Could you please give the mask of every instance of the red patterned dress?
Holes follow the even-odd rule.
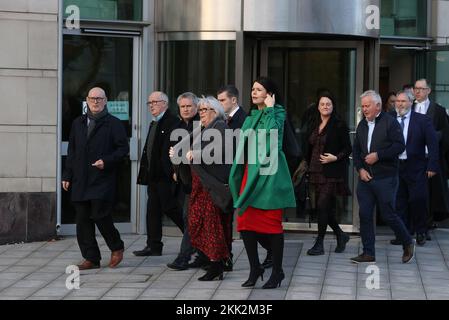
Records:
[[[248,207],[243,214],[237,217],[237,231],[253,231],[258,233],[273,234],[278,234],[283,233],[282,218],[283,210],[281,209],[265,210],[252,207]],[[248,168],[246,165],[245,169],[240,190],[240,194],[242,193],[246,185],[248,176]]]
[[[200,179],[192,169],[192,190],[189,203],[188,225],[192,246],[198,249],[206,255],[211,261],[218,261],[229,257],[229,252],[227,244],[231,239],[227,239],[232,233],[227,231],[231,228],[231,215],[223,213],[222,210],[215,206],[210,195],[203,186]]]

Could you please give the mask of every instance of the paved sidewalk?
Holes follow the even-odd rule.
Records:
[[[234,257],[236,261],[233,272],[225,273],[224,281],[201,282],[196,279],[205,273],[201,270],[172,271],[165,266],[176,257],[181,239],[177,237],[164,237],[164,255],[160,257],[134,257],[131,251],[144,248],[146,236],[137,235],[123,235],[126,248],[124,261],[115,269],[107,268],[110,253],[101,237],[98,238],[103,257],[101,269],[80,272],[80,290],[67,290],[65,281],[69,275],[65,273],[66,267],[78,263],[82,260],[74,236],[58,241],[0,246],[0,300],[23,299],[80,299],[97,300],[134,299],[257,300],[347,299],[351,300],[380,299],[386,300],[397,299],[449,299],[449,229],[440,229],[432,232],[433,240],[426,243],[425,247],[417,247],[416,259],[411,263],[405,265],[401,263],[402,247],[389,245],[390,235],[378,235],[377,248],[377,266],[380,270],[378,291],[366,289],[366,279],[371,275],[366,273],[366,266],[352,264],[349,259],[360,251],[360,238],[353,235],[344,254],[333,253],[336,243],[333,236],[328,236],[325,242],[326,254],[322,256],[312,257],[306,255],[307,250],[313,243],[315,235],[305,234],[288,234],[285,244],[284,267],[286,278],[279,289],[261,290],[263,282],[259,280],[255,289],[245,289],[240,286],[248,277],[249,267],[242,241],[238,240],[234,242]],[[268,279],[271,272],[271,268],[265,272],[264,281]],[[260,256],[263,261],[266,252],[261,249]]]

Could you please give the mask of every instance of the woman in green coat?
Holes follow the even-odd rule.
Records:
[[[270,243],[273,257],[273,268],[271,278],[264,284],[263,289],[279,287],[285,277],[282,266],[284,240],[282,222],[283,209],[296,206],[293,188],[285,155],[282,150],[282,142],[285,116],[285,110],[280,104],[281,99],[274,83],[269,78],[259,78],[253,83],[252,92],[252,101],[256,107],[244,121],[234,163],[231,169],[229,185],[238,214],[237,221],[237,229],[241,234],[249,260],[251,269],[248,280],[241,285],[245,287],[253,287],[259,277],[263,278],[264,269],[260,264],[257,249],[257,242]]]

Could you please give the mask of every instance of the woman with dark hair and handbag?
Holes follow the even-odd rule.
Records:
[[[273,263],[273,269],[270,279],[263,285],[263,289],[278,288],[285,277],[282,267],[284,240],[282,222],[283,209],[296,206],[294,193],[286,158],[282,148],[285,113],[284,107],[280,104],[281,100],[277,88],[269,78],[259,78],[253,84],[251,97],[253,103],[257,108],[253,109],[244,122],[234,162],[229,179],[229,185],[238,214],[237,221],[237,229],[241,234],[250,264],[250,274],[248,280],[241,285],[245,287],[254,287],[259,277],[263,277],[264,269],[260,263],[258,255],[258,242],[269,244],[271,248]]]
[[[169,157],[173,159],[183,147],[187,143],[190,150],[180,157],[185,159],[178,169],[181,180],[188,179],[192,181],[182,181],[186,184],[191,183],[191,192],[189,201],[188,224],[192,246],[197,249],[210,260],[210,265],[206,274],[199,278],[200,281],[222,280],[224,268],[223,261],[229,258],[230,254],[228,244],[233,239],[226,239],[233,234],[229,231],[231,227],[232,207],[232,199],[227,185],[231,164],[226,164],[225,153],[225,131],[228,127],[224,121],[225,115],[224,110],[219,101],[213,97],[200,98],[198,104],[201,126],[194,129],[191,135],[186,137],[174,147],[170,148]],[[221,138],[220,142],[215,140],[215,134],[219,134]],[[189,170],[191,174],[183,174],[183,170]],[[209,147],[213,146],[214,155]],[[209,140],[202,137],[209,136]],[[205,161],[208,156],[213,157]]]
[[[337,244],[335,252],[340,253],[344,251],[346,244],[349,240],[349,236],[341,230],[336,219],[336,196],[347,196],[351,194],[347,181],[347,176],[349,160],[349,156],[352,151],[348,128],[346,124],[337,114],[335,100],[330,92],[322,92],[319,96],[316,104],[317,108],[308,133],[308,143],[306,146],[306,161],[310,188],[314,191],[316,204],[315,207],[318,214],[318,236],[313,247],[307,251],[308,255],[324,255],[324,247],[323,242],[328,225],[332,228],[337,239]]]

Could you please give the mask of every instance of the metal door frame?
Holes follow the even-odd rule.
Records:
[[[90,28],[88,33],[83,32],[84,28],[76,30],[71,30],[63,29],[61,42],[64,35],[76,35],[88,37],[90,36],[117,37],[133,38],[133,71],[132,82],[133,86],[132,91],[132,118],[130,144],[131,176],[130,215],[130,222],[122,223],[114,223],[120,233],[136,233],[138,229],[137,223],[140,216],[138,217],[139,190],[136,184],[138,169],[138,130],[140,123],[141,112],[140,112],[142,85],[141,81],[142,77],[142,38],[141,31],[137,30],[127,30],[123,31],[119,30],[103,29],[95,26],[94,28]],[[76,235],[76,224],[62,224],[61,220],[62,212],[62,206],[58,203],[57,214],[57,228],[58,234],[65,235]],[[58,133],[58,161],[61,161],[61,157],[67,154],[67,150],[68,142],[61,141],[62,137],[62,133]],[[61,190],[61,174],[58,174],[57,183],[57,188]],[[63,53],[61,50],[60,56],[61,62],[63,58]],[[62,85],[59,91],[62,97]],[[62,128],[62,121],[58,120],[59,124]],[[62,110],[61,103],[58,110]],[[62,197],[58,192],[58,198]],[[62,73],[60,80],[62,82]]]
[[[309,41],[293,40],[267,40],[262,42],[261,46],[260,75],[268,75],[268,52],[270,47],[283,48],[326,49],[356,49],[355,88],[355,95],[354,99],[355,103],[353,111],[354,113],[354,128],[356,128],[360,119],[360,109],[358,106],[358,101],[360,96],[363,92],[364,70],[364,52],[365,50],[363,41],[339,41],[335,40],[331,41],[327,40],[325,41],[313,40]],[[340,225],[345,232],[359,232],[360,222],[358,214],[358,204],[356,196],[356,190],[358,177],[357,174],[353,174],[353,190],[352,201],[353,225]],[[283,222],[284,230],[301,231],[317,231],[318,227],[317,223],[312,223],[309,229],[309,223]],[[354,136],[355,131],[349,133]]]

